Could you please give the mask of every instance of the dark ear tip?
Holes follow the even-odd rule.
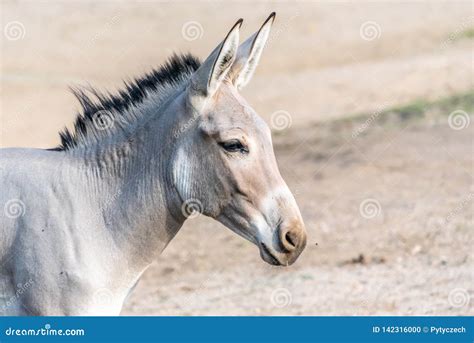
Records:
[[[238,19],[238,21],[234,24],[234,28],[238,26],[240,29],[241,25],[242,27],[243,19],[242,18]]]
[[[261,27],[260,26],[259,33],[270,21],[272,25],[276,16],[276,12],[272,12],[269,16],[264,22]]]

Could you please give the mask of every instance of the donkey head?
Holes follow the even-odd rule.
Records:
[[[276,265],[288,265],[293,263],[304,249],[306,242],[305,228],[300,212],[293,196],[279,172],[272,145],[270,128],[237,91],[250,81],[259,60],[263,48],[268,38],[275,15],[273,12],[259,30],[239,47],[239,31],[242,21],[237,22],[220,45],[213,51],[201,66],[193,75],[185,92],[186,103],[185,110],[190,128],[185,135],[182,135],[174,156],[173,175],[173,182],[183,202],[196,201],[200,210],[206,215],[216,219],[235,232],[259,246],[261,257],[267,262]]]

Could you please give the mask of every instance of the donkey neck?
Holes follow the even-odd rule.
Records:
[[[160,254],[181,227],[185,219],[181,212],[180,199],[169,180],[174,144],[176,140],[175,132],[179,129],[184,119],[176,113],[182,113],[185,107],[183,92],[179,91],[157,109],[152,100],[145,102],[135,110],[151,112],[141,116],[144,120],[128,133],[110,140],[101,146],[92,147],[82,152],[88,167],[89,183],[96,198],[100,216],[104,219],[106,229],[131,267],[140,273]]]

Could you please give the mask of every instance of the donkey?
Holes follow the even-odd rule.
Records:
[[[302,217],[292,194],[279,173],[272,146],[270,129],[238,92],[252,78],[275,17],[273,12],[257,32],[239,46],[239,31],[243,19],[237,21],[225,38],[202,64],[192,55],[174,55],[161,67],[127,84],[125,89],[116,94],[101,93],[92,89],[74,90],[83,110],[76,119],[73,131],[64,130],[61,134],[61,146],[49,150],[13,148],[1,149],[0,205],[4,207],[0,220],[0,312],[4,315],[119,315],[126,298],[142,274],[164,249],[188,217],[200,212],[218,221],[236,233],[258,246],[262,259],[270,264],[286,266],[294,262],[305,247],[306,235]]]

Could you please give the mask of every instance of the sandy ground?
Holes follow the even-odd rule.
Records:
[[[244,36],[251,34],[270,11],[277,10],[278,19],[254,80],[243,93],[274,129],[276,151],[281,171],[297,198],[309,232],[309,245],[297,263],[289,268],[275,268],[261,262],[256,248],[206,217],[190,220],[158,260],[145,274],[123,309],[123,315],[232,315],[473,314],[473,180],[473,121],[462,130],[454,130],[448,125],[447,114],[457,109],[416,118],[380,122],[379,110],[421,99],[428,101],[474,89],[472,40],[462,34],[474,25],[472,2],[310,3],[152,3],[32,2],[2,1],[0,146],[50,147],[58,142],[57,131],[72,122],[78,105],[67,91],[67,86],[88,83],[114,90],[125,79],[139,74],[160,62],[173,51],[191,51],[204,58],[238,17],[245,17]],[[359,135],[360,121],[334,121],[364,112],[373,118]],[[20,22],[20,40],[4,31],[10,22]],[[279,131],[273,113],[282,113],[291,126]],[[197,40],[182,32],[188,22],[197,22]]]

